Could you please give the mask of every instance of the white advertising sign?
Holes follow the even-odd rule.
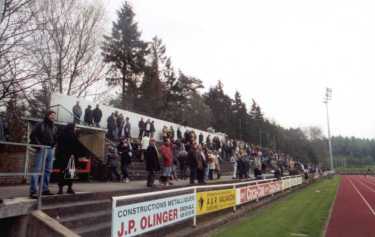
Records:
[[[127,237],[134,236],[154,230],[195,216],[195,210],[196,198],[194,194],[186,194],[177,196],[130,204],[118,207],[114,206],[112,212],[112,224],[111,237]]]

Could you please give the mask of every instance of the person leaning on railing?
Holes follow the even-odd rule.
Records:
[[[46,159],[45,163],[45,167],[43,185],[42,190],[42,195],[53,195],[49,190],[48,186],[50,177],[52,170],[54,152],[54,148],[56,141],[57,128],[54,124],[56,113],[53,111],[49,111],[42,122],[38,123],[32,131],[30,137],[31,143],[33,144],[49,146],[49,148],[37,148],[35,161],[34,166],[34,172],[40,172],[42,167],[44,155],[45,154]],[[31,177],[30,188],[30,198],[36,198],[37,189],[38,175],[34,175]]]

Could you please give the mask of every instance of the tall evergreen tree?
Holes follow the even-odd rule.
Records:
[[[167,59],[166,54],[166,48],[162,42],[160,38],[154,37],[152,41],[149,45],[149,53],[148,57],[150,62],[145,69],[145,73],[140,89],[140,100],[138,101],[138,105],[139,111],[153,116],[159,117],[162,105],[163,89],[163,84],[162,80],[163,76],[163,73]]]
[[[121,85],[122,89],[121,92],[122,108],[134,109],[134,104],[137,97],[137,92],[138,88],[137,84],[137,80],[144,71],[145,61],[145,56],[147,52],[147,44],[140,39],[142,33],[138,30],[138,26],[134,19],[135,14],[129,3],[125,1],[121,9],[117,12],[118,16],[118,20],[113,23],[112,32],[111,36],[104,36],[105,40],[102,49],[102,53],[105,62],[110,64],[112,69],[113,77],[107,79],[110,86],[111,85]]]
[[[233,130],[232,124],[230,118],[232,114],[232,100],[229,96],[224,93],[223,87],[223,83],[219,80],[218,83],[215,87],[209,89],[209,90],[204,96],[206,104],[209,106],[213,114],[213,127],[217,131],[221,131],[227,134],[232,137],[235,137],[234,128]]]

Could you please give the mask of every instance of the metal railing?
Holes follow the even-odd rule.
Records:
[[[42,207],[42,191],[44,183],[45,171],[46,160],[47,154],[46,149],[52,148],[50,146],[38,145],[37,144],[21,143],[12,142],[0,141],[0,145],[16,146],[21,147],[25,147],[28,151],[31,147],[35,148],[39,148],[42,149],[43,154],[42,155],[42,165],[40,171],[41,172],[27,172],[28,168],[28,163],[29,159],[28,155],[26,156],[25,163],[24,171],[23,173],[17,172],[0,172],[0,176],[22,176],[26,177],[29,176],[38,175],[40,176],[38,193],[37,198],[37,209],[41,209]]]

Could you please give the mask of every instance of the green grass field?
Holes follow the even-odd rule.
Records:
[[[253,214],[240,220],[235,224],[229,224],[212,234],[212,236],[219,237],[239,237],[243,236],[260,237],[280,237],[303,236],[316,237],[323,236],[324,227],[329,214],[329,210],[334,199],[339,181],[339,177],[337,176],[331,179],[327,179],[318,182],[296,193],[292,194],[283,200],[277,201],[270,206],[266,208],[255,210]]]

